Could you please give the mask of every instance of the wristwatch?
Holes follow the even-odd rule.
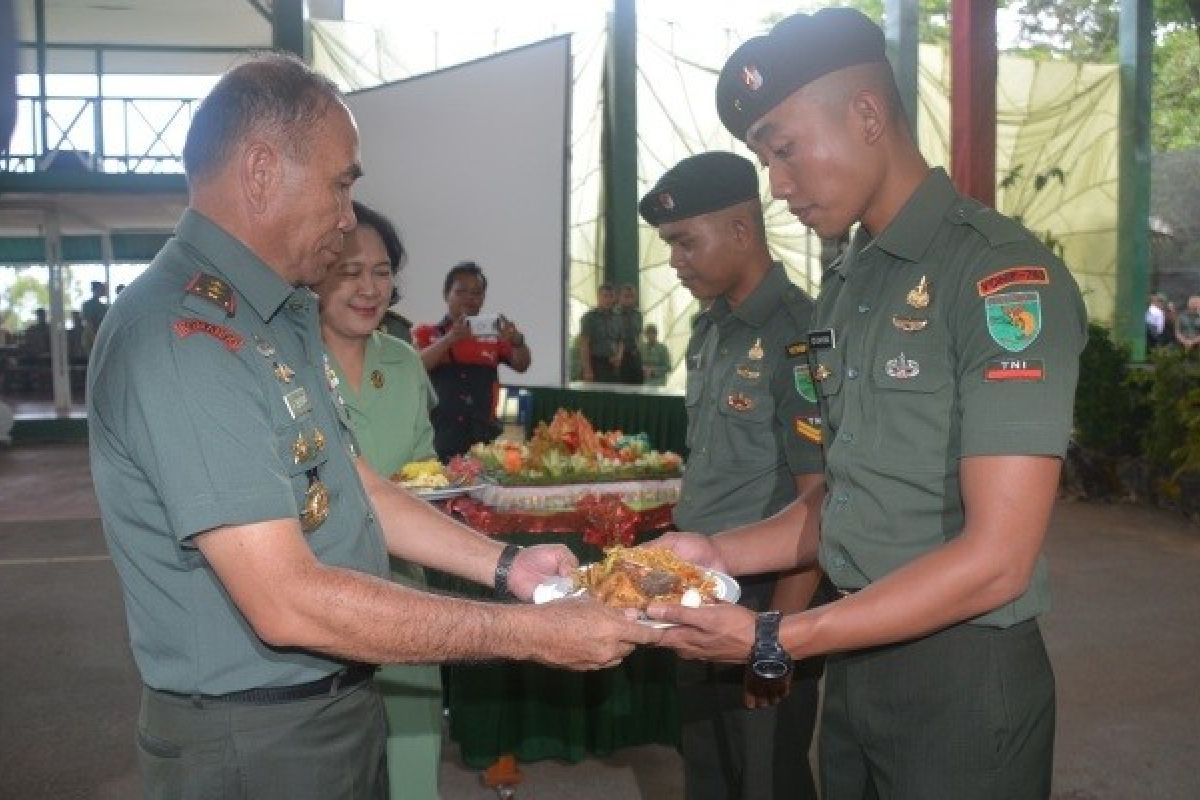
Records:
[[[757,614],[755,629],[755,638],[750,657],[750,668],[756,677],[766,680],[782,679],[789,675],[793,668],[793,660],[779,642],[779,628],[782,615],[781,611],[767,611]]]

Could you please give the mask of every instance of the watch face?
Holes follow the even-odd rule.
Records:
[[[783,660],[772,658],[762,658],[754,661],[752,668],[755,674],[764,679],[778,679],[784,677],[790,672],[791,666],[789,663]]]

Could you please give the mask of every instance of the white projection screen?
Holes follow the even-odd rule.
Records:
[[[523,330],[531,347],[532,365],[523,376],[502,367],[501,382],[525,385],[561,385],[564,371],[565,311],[566,302],[570,64],[570,37],[562,36],[415,78],[351,93],[345,98],[358,123],[364,176],[356,185],[355,197],[393,220],[409,255],[402,271],[399,311],[415,323],[438,322],[446,311],[441,289],[447,269],[462,260],[477,261],[489,280],[484,313],[505,313]]]

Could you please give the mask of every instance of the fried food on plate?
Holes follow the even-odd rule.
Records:
[[[576,584],[607,605],[619,608],[634,608],[645,610],[652,602],[675,603],[694,605],[718,601],[716,579],[704,569],[683,560],[670,550],[658,547],[640,547],[628,548],[617,546],[607,550],[604,560],[577,570]]]

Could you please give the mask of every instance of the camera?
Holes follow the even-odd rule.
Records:
[[[500,328],[499,319],[499,315],[495,314],[468,317],[467,320],[472,335],[478,337],[497,336]]]

